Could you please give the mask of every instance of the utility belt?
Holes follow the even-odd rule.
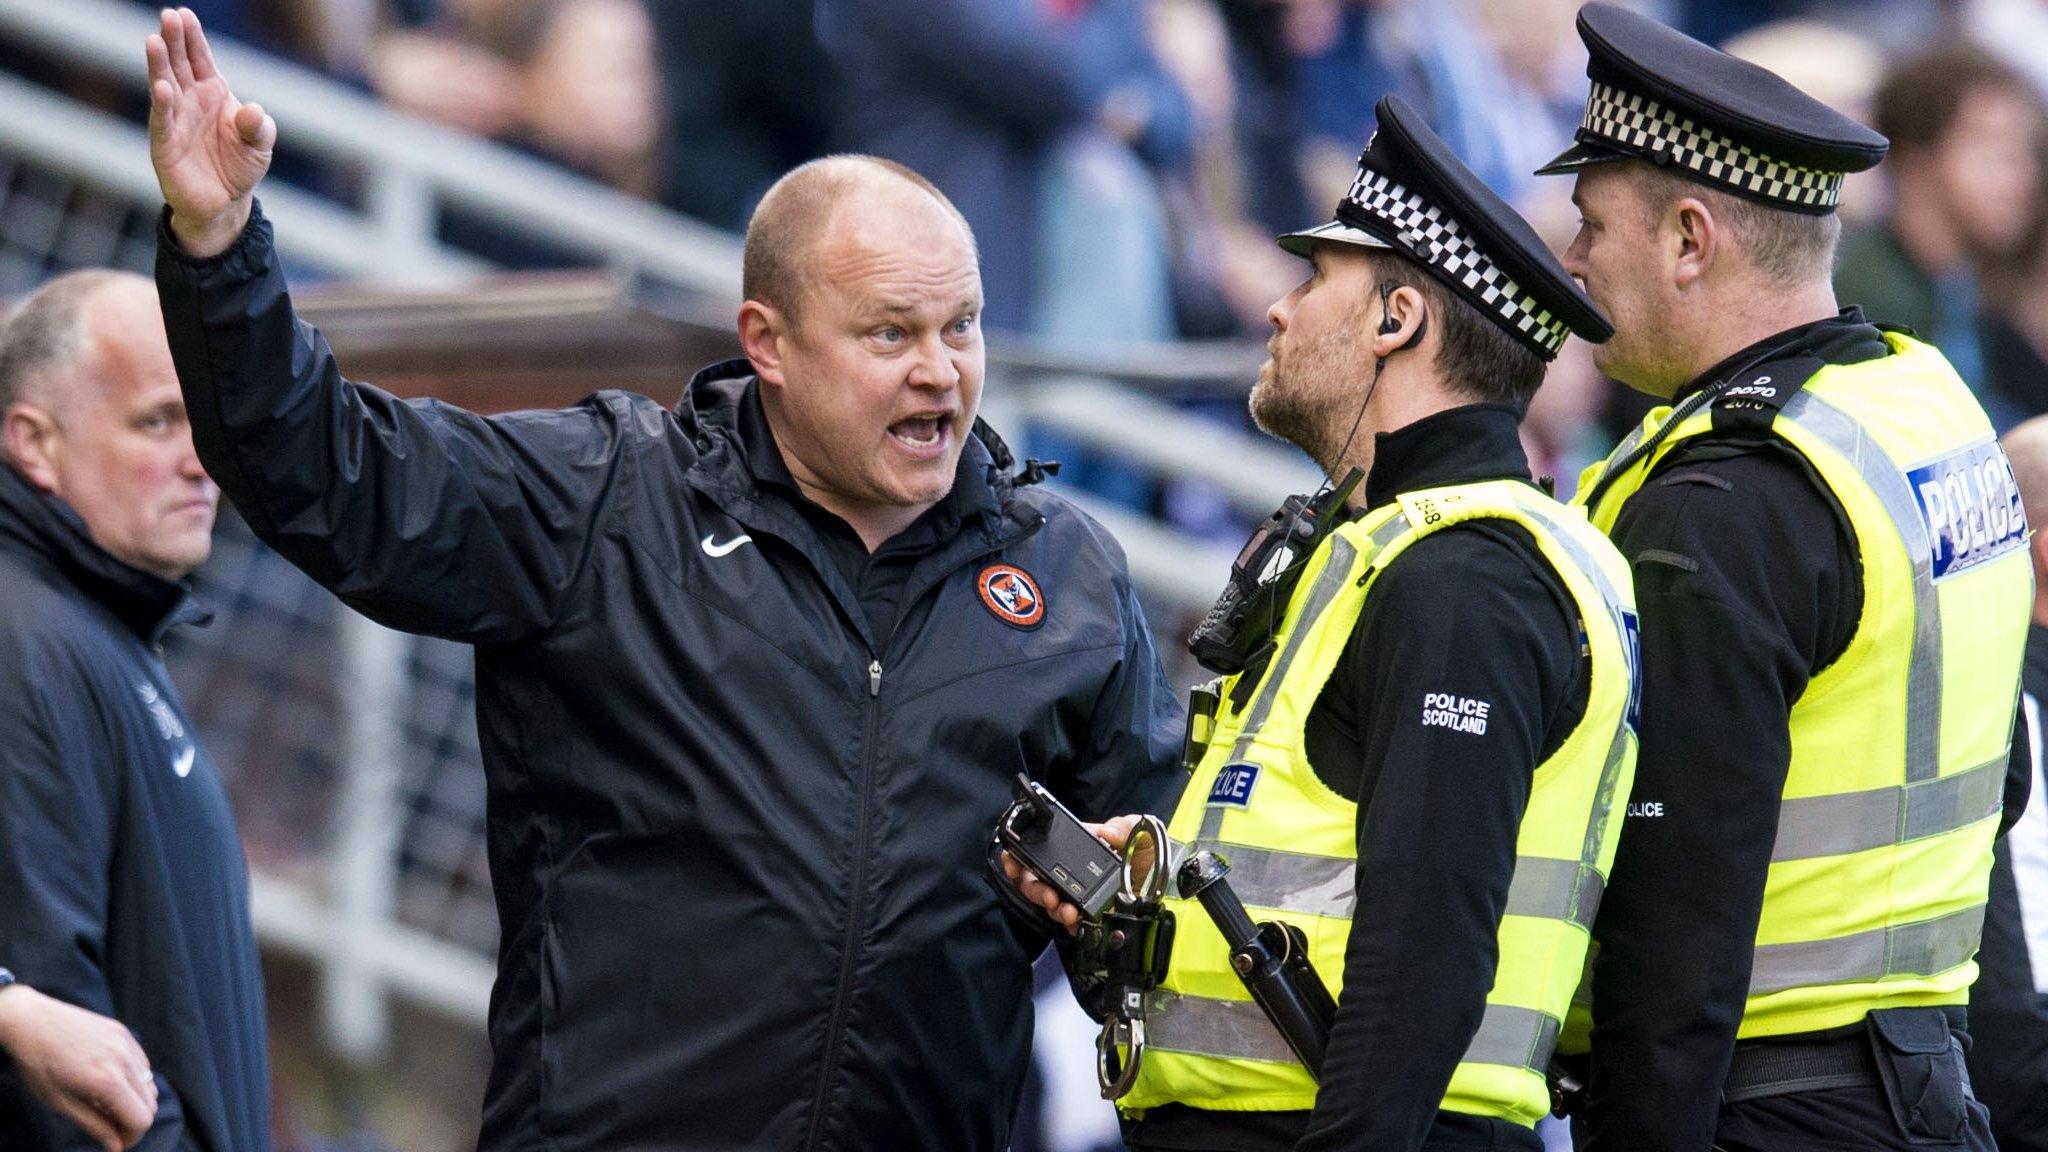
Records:
[[[1874,1010],[1859,1028],[1839,1036],[1815,1039],[1742,1041],[1737,1044],[1722,1094],[1723,1105],[1812,1091],[1846,1088],[1878,1088],[1899,1131],[1908,1137],[1940,1141],[1961,1140],[1970,1119],[1968,1104],[1974,1097],[1964,1058],[1964,1034],[1956,1030],[1946,1009],[1931,1007]],[[1582,1115],[1585,1095],[1578,1071],[1554,1063],[1552,1074],[1553,1098],[1560,1116]]]

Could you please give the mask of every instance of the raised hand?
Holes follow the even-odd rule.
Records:
[[[253,190],[269,167],[277,132],[275,123],[257,104],[242,105],[217,69],[200,22],[192,10],[183,8],[161,12],[161,33],[149,36],[146,48],[150,85],[150,133],[152,162],[171,215],[171,231],[189,254],[203,258],[217,254],[233,244],[248,220]]]

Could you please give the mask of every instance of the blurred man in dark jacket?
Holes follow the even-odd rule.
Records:
[[[674,412],[638,395],[599,393],[573,408],[489,418],[347,382],[319,333],[297,321],[253,190],[266,169],[277,126],[232,96],[191,13],[168,13],[150,45],[153,156],[169,208],[159,242],[158,288],[201,457],[258,536],[356,608],[388,626],[474,643],[492,878],[504,934],[490,1020],[495,1063],[485,1102],[484,1149],[1002,1149],[1028,1056],[1031,960],[1047,939],[1006,916],[983,878],[988,832],[1020,772],[1040,780],[1084,814],[1149,808],[1173,785],[1181,723],[1119,549],[975,419],[984,369],[981,286],[972,236],[955,209],[914,171],[867,157],[839,157],[797,169],[769,191],[748,228],[739,333],[748,357],[699,372]]]
[[[0,469],[0,590],[0,751],[0,960],[25,987],[0,988],[0,1149],[110,1149],[139,1138],[146,1152],[262,1152],[270,1146],[263,991],[250,915],[247,869],[224,787],[182,708],[158,653],[165,632],[197,617],[182,580],[207,557],[219,491],[200,468],[150,283],[131,274],[95,272],[60,278],[31,297],[0,334],[0,405],[6,462]],[[134,1046],[106,1027],[59,1009],[66,1004],[112,1017],[134,1034]],[[56,1053],[51,1028],[75,1049]],[[79,1089],[62,1083],[81,1076],[99,1082]]]
[[[2044,704],[2048,704],[2048,537],[2038,533],[2030,539],[2037,593],[2023,669],[2019,731],[2014,740],[2013,782],[2007,785],[2005,821],[2012,827],[1996,846],[1977,980],[1971,991],[1969,1019],[1974,1042],[1967,1059],[1977,1093],[1990,1110],[1992,1128],[2001,1152],[2048,1152],[2048,783],[2044,783]],[[2048,522],[2048,416],[2021,423],[2002,439],[2031,522]]]

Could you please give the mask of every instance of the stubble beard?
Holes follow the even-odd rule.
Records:
[[[1336,459],[1369,387],[1370,369],[1362,375],[1353,369],[1363,364],[1362,353],[1354,352],[1349,332],[1338,332],[1289,352],[1284,360],[1276,351],[1250,397],[1250,412],[1256,425],[1268,434],[1296,445],[1325,471],[1334,471],[1343,463]]]

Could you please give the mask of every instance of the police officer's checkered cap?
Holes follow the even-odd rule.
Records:
[[[1547,357],[1555,357],[1569,334],[1569,327],[1520,286],[1498,265],[1473,244],[1465,229],[1439,207],[1374,169],[1362,167],[1345,199],[1348,207],[1390,229],[1409,256],[1428,265],[1465,290],[1474,303],[1488,311],[1524,341],[1540,347]]]
[[[1839,202],[1844,174],[1786,164],[1717,132],[1647,96],[1596,81],[1591,86],[1580,134],[1683,167],[1707,183],[1805,209],[1833,209]]]

